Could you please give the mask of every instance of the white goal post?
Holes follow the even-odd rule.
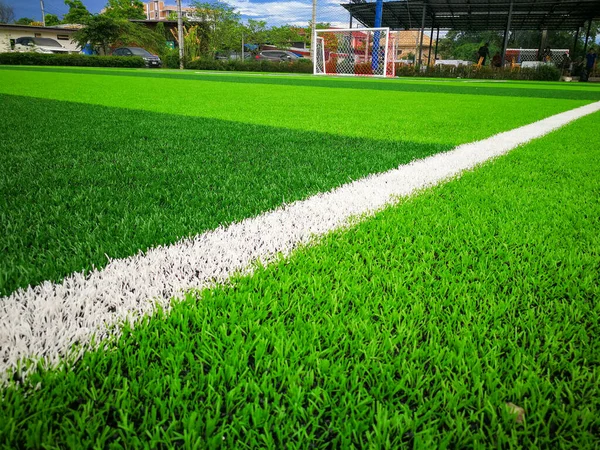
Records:
[[[395,76],[395,33],[391,33],[389,28],[352,28],[344,29],[330,28],[315,30],[316,46],[314,53],[313,67],[315,75],[366,76],[391,77]]]

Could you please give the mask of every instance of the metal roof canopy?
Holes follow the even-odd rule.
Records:
[[[584,22],[600,18],[600,0],[512,0],[440,0],[403,0],[401,1],[384,1],[383,6],[382,26],[394,29],[429,28],[453,29],[463,31],[501,31],[506,29],[509,12],[512,3],[510,30],[575,30],[583,26]],[[355,1],[342,6],[350,13],[352,17],[367,27],[374,27],[376,2]],[[426,11],[424,24],[422,21],[423,7]]]

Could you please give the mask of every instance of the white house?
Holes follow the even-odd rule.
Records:
[[[55,40],[71,52],[79,52],[80,48],[76,42],[71,39],[73,35],[81,25],[71,25],[69,24],[45,27],[41,26],[6,24],[0,24],[0,52],[11,52],[14,46],[15,40],[22,37],[31,37],[50,38]]]

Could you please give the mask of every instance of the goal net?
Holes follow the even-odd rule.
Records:
[[[316,29],[316,46],[314,54],[314,74],[330,75],[394,77],[395,73],[395,65],[393,61],[395,53],[395,38],[388,28],[365,28],[333,29]]]

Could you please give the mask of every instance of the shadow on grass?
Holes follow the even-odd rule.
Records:
[[[390,142],[229,122],[213,119],[180,116],[24,97],[0,95],[0,113],[3,118],[3,134],[0,146],[0,215],[3,232],[0,236],[0,295],[6,295],[18,288],[48,280],[58,281],[71,272],[103,267],[107,262],[107,255],[113,258],[125,257],[152,246],[172,243],[182,238],[256,215],[281,205],[322,192],[373,173],[383,172],[404,163],[449,149],[452,145]]]
[[[379,82],[367,82],[362,79],[333,79],[312,77],[300,78],[292,78],[284,75],[276,77],[249,76],[244,74],[217,72],[213,75],[209,74],[188,72],[180,73],[157,72],[150,69],[133,71],[112,71],[108,69],[92,69],[70,68],[7,66],[0,66],[0,70],[22,70],[48,72],[99,75],[143,77],[150,78],[165,78],[248,84],[301,86],[389,91],[466,95],[476,95],[520,97],[600,101],[600,89],[580,90],[574,90],[567,87],[545,88],[529,88],[525,85],[518,87],[498,87],[486,85],[479,83],[468,83],[458,86],[454,84],[442,84],[453,79],[440,79],[441,83],[420,83],[415,79],[408,82],[395,82],[391,80]]]

